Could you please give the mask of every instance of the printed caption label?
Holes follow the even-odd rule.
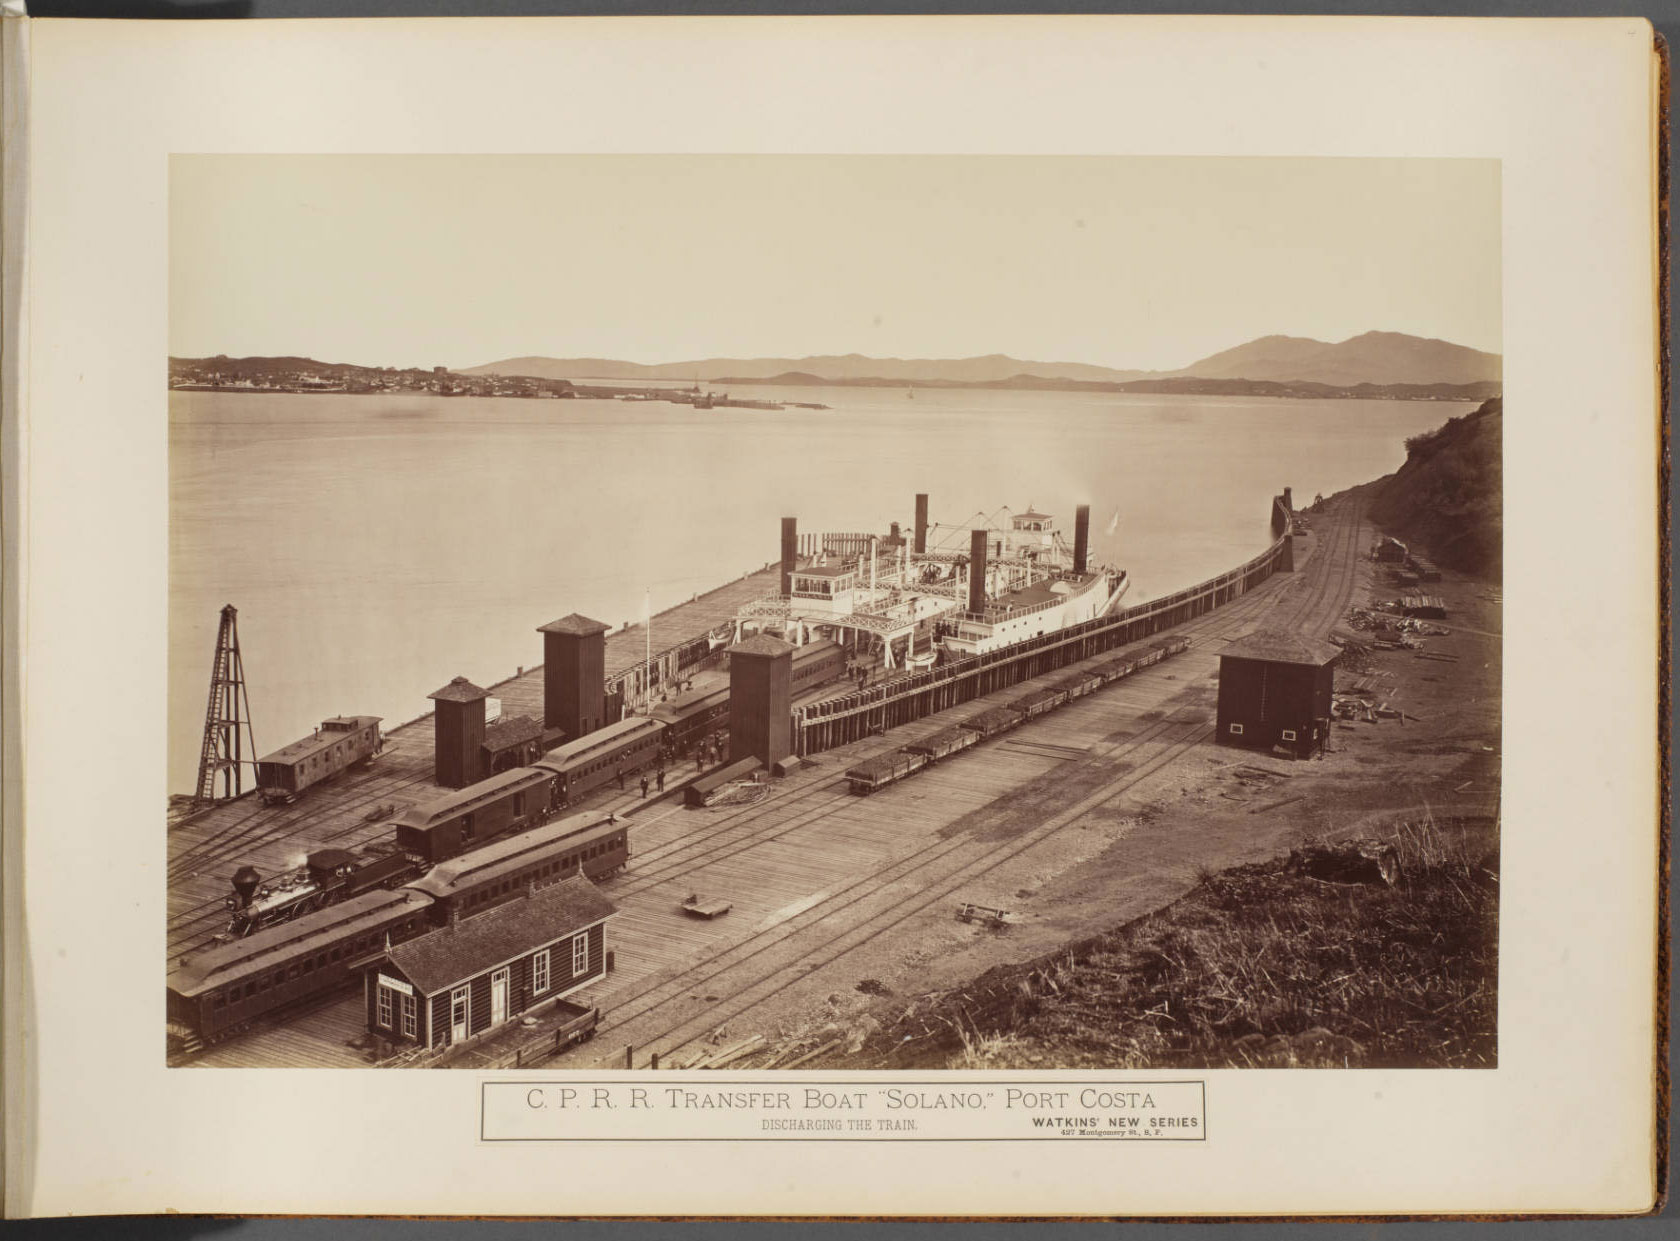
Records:
[[[757,1140],[890,1141],[1058,1141],[1081,1140],[1206,1141],[1204,1082],[1197,1081],[1095,1081],[873,1082],[770,1079],[705,1083],[662,1080],[659,1074],[609,1080],[498,1080],[481,1082],[481,1139],[490,1142],[571,1141],[732,1141]]]

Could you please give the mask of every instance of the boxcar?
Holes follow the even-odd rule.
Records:
[[[260,796],[267,803],[290,802],[313,786],[336,775],[353,764],[369,761],[383,748],[378,727],[381,716],[331,717],[314,734],[257,760],[257,783]]]
[[[613,782],[620,773],[628,777],[657,761],[661,753],[666,727],[663,721],[646,717],[635,717],[605,727],[550,751],[535,763],[533,767],[551,772],[555,778],[555,805],[570,804],[594,789]]]
[[[981,712],[972,718],[961,723],[959,727],[975,732],[983,739],[988,738],[1013,728],[1019,724],[1023,717],[1020,712],[1007,707],[995,707]]]
[[[979,733],[960,727],[950,727],[939,731],[926,738],[902,747],[909,753],[925,755],[931,761],[935,761],[980,742]]]
[[[359,965],[385,947],[433,929],[425,914],[432,898],[417,890],[375,891],[193,955],[169,973],[165,1008],[169,1022],[209,1043],[245,1028],[253,1021],[285,1005],[338,988],[359,978]]]
[[[555,803],[552,772],[528,766],[503,772],[451,794],[409,808],[393,821],[398,847],[430,864],[443,861],[513,832],[522,831],[545,820]]]
[[[903,779],[926,766],[929,762],[927,755],[902,750],[866,760],[847,770],[844,776],[854,794],[867,795],[886,785]]]
[[[606,812],[586,812],[562,817],[544,825],[484,847],[435,867],[408,886],[432,899],[432,922],[442,926],[452,913],[465,918],[523,896],[527,883],[538,889],[580,872],[594,881],[616,872],[628,862],[629,819]]]

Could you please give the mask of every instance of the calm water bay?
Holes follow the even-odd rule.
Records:
[[[1032,505],[1057,516],[1070,538],[1075,503],[1093,505],[1093,556],[1132,572],[1131,602],[1170,592],[1232,566],[1266,546],[1269,497],[1291,484],[1300,503],[1391,471],[1404,460],[1403,440],[1473,407],[1440,403],[1302,401],[948,390],[753,388],[736,396],[824,402],[830,411],[696,410],[672,403],[189,392],[171,393],[170,790],[192,790],[219,608],[236,604],[258,748],[265,752],[300,737],[329,714],[374,713],[393,725],[428,710],[425,695],[458,674],[485,685],[541,661],[538,625],[575,610],[616,626],[640,618],[646,590],[656,611],[778,557],[779,518],[796,514],[803,532],[885,530],[893,520],[911,525],[915,492],[928,491],[932,517],[962,549],[971,516]]]

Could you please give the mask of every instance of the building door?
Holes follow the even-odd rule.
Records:
[[[508,968],[504,967],[491,975],[491,1009],[490,1022],[492,1026],[497,1026],[507,1020],[510,973]]]
[[[464,987],[453,991],[451,998],[451,1041],[455,1043],[463,1042],[468,1038],[469,1028],[470,990]]]

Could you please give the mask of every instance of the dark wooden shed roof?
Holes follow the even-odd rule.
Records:
[[[433,995],[531,951],[572,935],[614,914],[616,908],[586,877],[574,876],[479,915],[391,948],[387,956],[423,992]]]
[[[731,656],[742,654],[750,656],[777,656],[785,654],[791,655],[794,649],[790,644],[765,634],[760,633],[728,649]]]
[[[1269,662],[1316,666],[1322,666],[1333,662],[1340,654],[1339,649],[1331,644],[1292,633],[1261,631],[1234,642],[1221,653],[1222,658],[1237,658]]]
[[[604,633],[611,629],[608,624],[574,613],[539,627],[538,632],[587,636]]]
[[[483,748],[495,754],[541,738],[543,727],[539,721],[527,716],[519,715],[500,720],[486,728]]]
[[[488,691],[476,686],[464,677],[457,676],[447,685],[428,695],[431,700],[467,703],[488,697]]]

